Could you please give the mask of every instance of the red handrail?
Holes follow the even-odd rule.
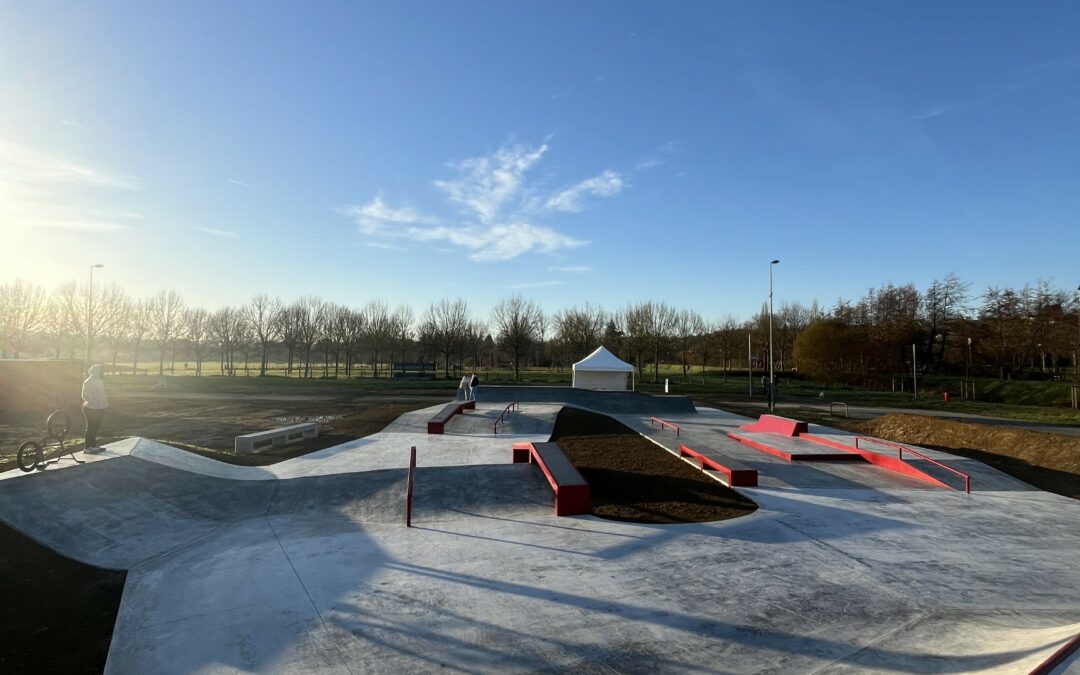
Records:
[[[680,437],[680,429],[678,425],[669,422],[660,418],[655,417],[651,417],[650,420],[652,426],[656,426],[654,425],[659,422],[661,430],[664,430],[667,426],[675,430],[677,437]]]
[[[965,492],[970,494],[970,475],[948,466],[940,462],[929,457],[922,453],[911,448],[887,441],[875,438],[855,436],[855,447],[859,449],[859,441],[862,440],[894,448],[898,450],[898,458],[903,461],[903,453],[905,450],[914,455],[939,467],[947,470],[962,477],[965,483]]]
[[[504,417],[507,417],[512,411],[516,410],[519,404],[518,402],[513,402],[508,405],[502,412],[496,420],[493,426],[493,434],[498,434],[498,426],[500,422],[504,421]]]

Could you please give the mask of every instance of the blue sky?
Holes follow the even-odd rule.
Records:
[[[207,307],[242,302],[261,290],[288,300],[307,293],[354,305],[375,297],[420,308],[442,297],[464,297],[481,316],[501,297],[521,291],[551,310],[591,301],[611,308],[650,298],[696,309],[708,317],[754,312],[768,294],[768,261],[777,257],[776,300],[831,303],[885,282],[925,284],[954,270],[976,288],[1048,280],[1068,289],[1080,282],[1080,2],[561,2],[67,3],[0,2],[0,281],[23,277],[49,286],[84,275],[89,262],[105,263],[98,279],[120,283],[137,295],[170,288]]]

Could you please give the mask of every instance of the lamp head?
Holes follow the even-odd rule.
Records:
[[[103,264],[97,263],[99,264],[94,264],[90,267],[95,268],[103,268],[104,266]]]
[[[777,259],[773,260],[772,260],[770,264],[773,265],[777,264],[781,261]]]

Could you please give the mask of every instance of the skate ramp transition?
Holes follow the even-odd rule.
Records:
[[[646,413],[668,414],[695,413],[696,409],[690,397],[681,395],[652,395],[634,391],[602,391],[560,386],[481,385],[477,391],[477,401],[483,403],[513,402],[534,403],[559,403],[577,406],[601,412],[623,414]]]
[[[404,524],[406,468],[398,468],[270,480],[239,480],[200,474],[127,455],[110,460],[104,465],[89,464],[2,482],[0,489],[0,520],[71,559],[105,568],[126,570],[208,538],[223,537],[244,521],[310,516],[357,525]],[[528,465],[428,466],[418,468],[413,518],[429,524],[471,516],[509,518],[550,515],[551,493],[544,479]]]

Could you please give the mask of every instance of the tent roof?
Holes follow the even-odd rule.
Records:
[[[634,368],[632,365],[621,360],[601,345],[600,347],[586,357],[572,366],[572,370],[577,371],[629,372],[633,372]]]

